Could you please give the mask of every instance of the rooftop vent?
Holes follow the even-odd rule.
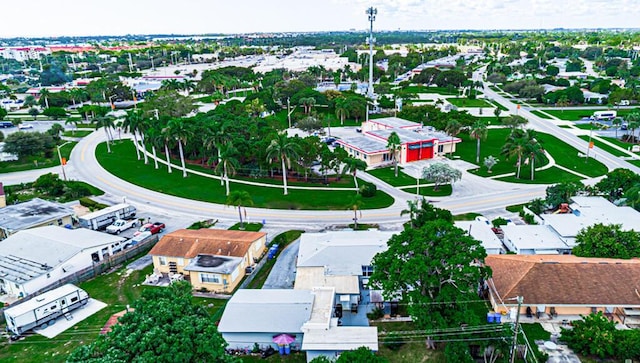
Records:
[[[223,264],[229,260],[227,259],[222,257],[206,255],[202,255],[204,256],[199,256],[196,262],[196,265],[202,267],[217,267],[222,265]]]

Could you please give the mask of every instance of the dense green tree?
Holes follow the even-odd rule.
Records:
[[[3,150],[4,152],[16,155],[20,158],[39,155],[55,147],[55,144],[51,135],[46,133],[34,132],[26,132],[18,131],[6,136]]]
[[[613,356],[615,352],[614,346],[616,341],[615,336],[616,330],[615,323],[604,316],[602,312],[583,316],[583,320],[572,321],[572,329],[566,329],[562,328],[562,335],[563,341],[566,341],[571,349],[580,354],[596,356],[600,358],[604,358]]]
[[[546,188],[546,197],[545,199],[547,204],[554,208],[558,207],[562,203],[569,203],[571,198],[571,197],[575,196],[578,192],[584,189],[584,185],[579,182],[562,182]]]
[[[61,107],[50,107],[46,109],[45,109],[42,114],[49,117],[51,119],[62,119],[66,117],[67,113],[65,109]]]
[[[435,79],[435,83],[440,87],[446,87],[451,86],[456,88],[461,86],[464,81],[467,80],[467,76],[463,72],[456,70],[450,70],[439,73]]]
[[[288,195],[287,182],[287,170],[290,166],[291,160],[297,158],[299,152],[298,145],[288,138],[287,133],[280,133],[273,139],[272,139],[267,149],[267,159],[272,160],[279,159],[282,166],[282,170],[284,190],[284,195]]]
[[[348,157],[343,160],[344,169],[342,169],[344,173],[350,173],[352,174],[356,190],[359,189],[357,178],[357,170],[365,170],[367,166],[366,162],[357,158]]]
[[[613,225],[595,224],[580,231],[576,237],[577,244],[571,252],[577,256],[584,257],[617,258],[627,259],[636,257],[640,257],[640,233],[632,230],[628,231],[621,230],[621,225]]]
[[[622,168],[617,168],[606,174],[604,178],[599,181],[595,186],[599,193],[604,195],[612,202],[622,197],[626,190],[638,183],[640,183],[640,176],[632,171]]]
[[[484,260],[486,253],[480,242],[471,237],[464,231],[452,225],[451,221],[441,220],[429,220],[417,227],[405,228],[402,232],[391,237],[386,251],[378,253],[373,260],[374,271],[370,279],[372,286],[382,289],[386,299],[399,294],[402,298],[402,302],[408,304],[408,311],[419,330],[457,326],[463,323],[473,325],[481,322],[481,317],[477,316],[466,302],[478,299],[478,285],[481,280],[490,276],[490,269],[478,263]]]
[[[8,113],[4,108],[0,107],[0,120],[2,120],[6,117]]]
[[[176,118],[183,117],[198,109],[191,97],[181,95],[176,90],[161,90],[148,97],[142,105],[143,111],[151,113],[157,111],[160,118]]]
[[[111,332],[99,336],[95,342],[82,346],[74,351],[67,359],[68,362],[98,363],[107,362],[206,362],[229,363],[238,361],[235,357],[227,355],[225,351],[226,343],[217,330],[215,322],[202,306],[194,304],[191,295],[191,286],[186,282],[177,282],[165,288],[143,290],[141,298],[133,303],[132,310],[119,319],[119,324],[114,325]]]
[[[356,350],[346,351],[342,352],[336,361],[336,363],[385,363],[389,361],[386,358],[378,356],[367,347],[360,347]]]

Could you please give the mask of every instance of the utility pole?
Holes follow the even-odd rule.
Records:
[[[514,333],[512,347],[510,362],[510,363],[514,363],[517,355],[517,338],[518,334],[519,326],[520,313],[521,305],[523,302],[523,298],[522,296],[518,296],[516,297],[517,303],[517,311],[516,320],[514,328]]]
[[[368,40],[369,44],[369,57],[370,55],[369,64],[369,81],[368,90],[367,94],[369,98],[373,98],[374,91],[373,84],[373,45],[375,41],[373,37],[373,23],[375,19],[377,12],[376,8],[371,7],[366,10],[366,14],[368,15],[368,19],[370,23],[370,31]]]

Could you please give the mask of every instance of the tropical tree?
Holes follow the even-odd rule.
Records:
[[[271,160],[279,159],[282,166],[282,170],[284,190],[284,195],[288,195],[287,182],[287,170],[290,165],[290,161],[298,157],[298,148],[297,144],[287,137],[286,132],[281,132],[273,139],[271,141],[267,149],[267,161]]]
[[[511,128],[512,132],[515,130],[528,123],[527,119],[521,116],[517,115],[510,115],[510,116],[502,120],[503,125]]]
[[[636,209],[640,208],[640,182],[639,182],[628,188],[624,194],[624,195],[626,199],[626,205],[630,205],[632,208]]]
[[[517,158],[517,169],[516,178],[519,179],[522,162],[523,155],[527,152],[527,148],[528,140],[524,137],[522,133],[513,132],[507,139],[500,153],[504,155],[509,159],[514,157]]]
[[[148,142],[151,146],[155,169],[159,168],[157,155],[156,148],[162,148],[165,141],[161,132],[159,129],[151,127],[146,130],[146,135],[144,139],[143,143]],[[170,171],[170,167],[169,165],[169,173]]]
[[[316,103],[316,102],[315,98],[311,97],[304,97],[299,100],[300,105],[303,106],[305,114],[310,114],[312,108]]]
[[[496,118],[498,123],[501,123],[501,109],[499,107],[495,107],[493,113]]]
[[[108,153],[111,153],[110,144],[112,140],[112,136],[110,130],[115,127],[115,119],[111,116],[99,116],[93,120],[96,124],[96,128],[103,128],[107,139],[107,145]]]
[[[387,148],[391,154],[394,165],[395,177],[399,176],[398,175],[398,155],[401,149],[401,144],[402,146],[401,140],[398,134],[394,131],[390,133],[390,134],[387,140]]]
[[[242,216],[241,210],[244,207],[253,205],[253,201],[250,195],[247,191],[241,190],[236,190],[229,194],[226,200],[226,205],[230,205],[235,206],[238,210],[240,222],[240,229],[243,230],[244,228],[244,222]],[[244,210],[246,216],[246,207]]]
[[[354,230],[358,230],[358,212],[360,208],[361,208],[363,204],[362,195],[360,194],[356,194],[351,200],[349,204],[351,210],[353,210],[354,214],[354,219],[353,217],[354,225]]]
[[[419,202],[416,200],[408,200],[407,202],[408,208],[401,211],[400,215],[403,216],[408,214],[410,217],[410,224],[411,228],[415,228],[414,219],[415,217],[419,211]]]
[[[626,119],[628,123],[628,129],[631,130],[631,137],[626,139],[628,142],[635,143],[637,142],[637,139],[635,135],[635,130],[639,128],[640,126],[640,112],[634,111],[627,115]]]
[[[569,104],[569,99],[566,97],[568,96],[562,95],[564,96],[560,96],[556,103],[556,106],[561,108],[561,112],[564,112],[564,110]]]
[[[226,196],[230,195],[230,188],[229,175],[235,175],[238,164],[237,156],[238,152],[231,142],[226,143],[222,144],[218,147],[219,152],[215,171],[219,173],[222,171],[221,176],[221,180],[223,179],[225,183],[226,187]]]
[[[540,161],[544,158],[545,154],[543,147],[540,143],[536,138],[536,134],[535,130],[531,129],[527,129],[524,134],[527,141],[526,147],[526,151],[530,165],[531,171],[531,180],[534,180],[535,167],[536,163]]]
[[[45,108],[49,108],[49,104],[48,100],[51,94],[51,92],[46,88],[41,88],[39,92],[40,97],[43,101],[44,99],[44,104]]]
[[[122,124],[124,130],[133,134],[137,159],[137,161],[141,159],[140,155],[138,139],[138,133],[144,120],[143,111],[138,109],[134,109],[127,112],[127,113]],[[146,152],[144,152],[145,165],[147,163],[147,159]]]
[[[455,138],[460,132],[461,131],[463,126],[462,125],[459,121],[455,119],[450,119],[452,120],[449,120],[445,128],[445,130],[451,137],[450,153],[450,157],[452,156],[454,147],[453,148],[453,143]]]
[[[335,100],[335,107],[336,117],[340,118],[341,124],[342,125],[344,125],[344,122],[345,118],[350,117],[350,110],[349,99],[345,97],[340,97]]]
[[[488,173],[492,173],[492,170],[491,170],[499,161],[500,160],[491,155],[490,155],[486,157],[485,157],[483,161],[484,166],[488,168],[487,169]]]
[[[488,131],[486,123],[478,119],[471,127],[469,133],[470,137],[476,139],[477,144],[476,147],[476,164],[479,164],[480,160],[480,143],[481,139],[486,139],[487,135],[488,135]]]
[[[619,118],[617,117],[612,120],[612,124],[615,128],[615,137],[617,140],[617,136],[618,130],[619,128],[622,123],[622,120]]]
[[[344,173],[351,173],[353,176],[355,187],[359,190],[358,182],[356,172],[357,174],[357,170],[365,170],[367,166],[366,162],[357,158],[348,157],[343,160],[344,167],[343,170]]]
[[[627,259],[640,257],[640,233],[632,230],[622,230],[622,226],[618,224],[605,225],[603,224],[595,224],[581,230],[576,236],[576,240],[577,244],[571,252],[577,256],[583,257],[612,258]]]
[[[422,173],[422,178],[434,182],[434,191],[439,190],[440,186],[444,184],[451,184],[461,179],[462,175],[461,171],[454,168],[447,164],[440,162],[435,163],[431,164],[427,167],[423,168]]]
[[[192,133],[184,119],[174,118],[169,121],[166,128],[162,131],[167,133],[178,142],[179,151],[183,173],[183,177],[187,177],[185,161],[184,157],[183,146],[192,135]]]
[[[388,360],[385,358],[377,355],[368,348],[363,346],[355,350],[343,351],[335,362],[336,363],[388,363]]]

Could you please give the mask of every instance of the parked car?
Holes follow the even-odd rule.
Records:
[[[10,128],[15,126],[12,122],[8,121],[3,121],[1,122],[0,123],[0,128]]]
[[[18,125],[18,129],[20,130],[29,129],[33,129],[33,125],[29,124],[24,124],[22,123]]]
[[[118,234],[130,228],[133,228],[137,226],[137,220],[133,219],[132,220],[128,220],[118,219],[109,226],[106,229],[107,232],[113,234]]]
[[[142,232],[139,234],[126,241],[123,248],[126,249],[134,246],[138,244],[146,239],[152,235],[150,231],[144,231],[146,232]]]
[[[165,226],[165,224],[161,222],[156,222],[154,223],[149,223],[142,225],[139,229],[139,230],[134,233],[134,236],[137,236],[144,232],[151,232],[151,234],[155,234],[160,233],[164,230]]]

